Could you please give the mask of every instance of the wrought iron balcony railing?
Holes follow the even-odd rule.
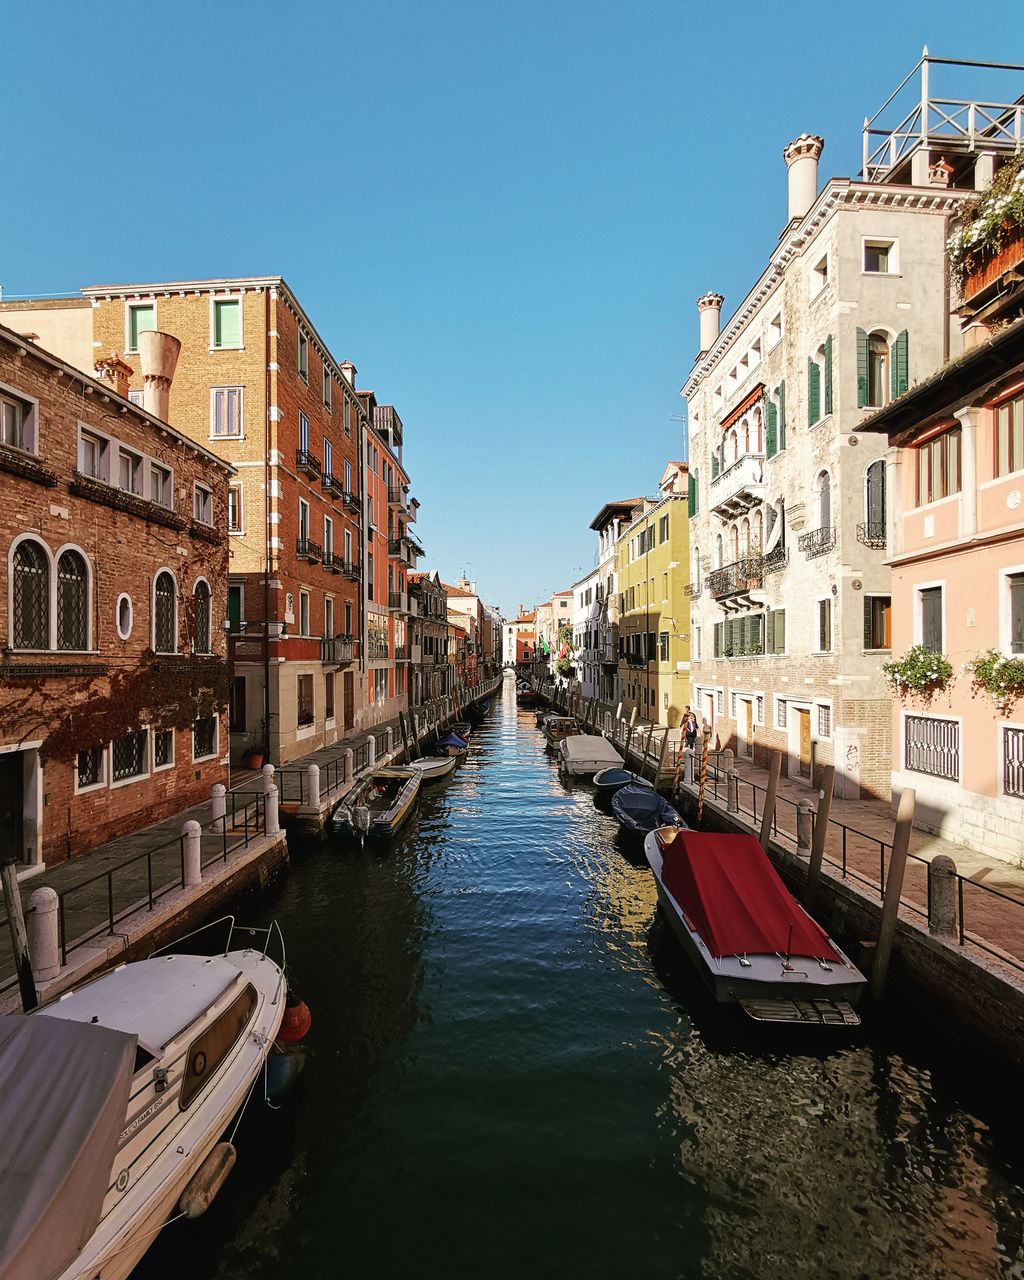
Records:
[[[352,511],[358,511],[361,505],[359,496],[352,491],[345,488],[342,495],[344,506]]]
[[[361,569],[358,563],[347,559],[342,560],[342,572],[345,577],[353,581],[357,581],[361,580]]]
[[[335,553],[331,552],[325,552],[323,559],[323,567],[332,573],[343,574],[345,563],[343,558]]]
[[[779,546],[762,556],[762,571],[765,576],[779,572],[789,564],[789,549],[783,546]]]
[[[323,554],[321,546],[315,542],[307,538],[298,538],[296,544],[296,554],[299,559],[311,562],[321,562]]]
[[[830,527],[823,527],[801,534],[798,539],[798,545],[807,558],[813,558],[826,553],[836,545],[836,536],[835,529]]]
[[[857,537],[859,542],[867,547],[875,549],[885,549],[887,545],[886,527],[884,522],[869,522],[857,524]]]
[[[343,485],[339,479],[330,473],[325,473],[322,477],[321,481],[323,490],[330,495],[337,497],[342,497],[344,493]]]
[[[685,594],[692,598],[697,598],[702,594],[703,586],[702,581],[698,580],[699,581],[686,583],[683,589]]]
[[[763,579],[763,558],[759,555],[746,557],[712,572],[706,580],[710,594],[717,599],[742,594],[761,587]]]
[[[296,452],[296,464],[297,470],[315,478],[320,478],[321,474],[321,469],[320,464],[316,457],[308,450],[298,449]]]

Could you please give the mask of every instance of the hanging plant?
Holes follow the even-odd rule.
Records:
[[[966,664],[964,670],[971,677],[973,694],[983,693],[991,698],[1000,712],[1006,715],[1024,694],[1024,659],[1003,657],[996,649],[991,648]]]
[[[915,696],[927,702],[953,682],[954,668],[945,656],[921,645],[915,645],[901,658],[883,663],[882,671],[898,697]]]
[[[986,191],[963,205],[954,231],[947,242],[947,251],[951,274],[961,289],[969,276],[983,265],[985,260],[1024,231],[1024,154],[1003,165]]]
[[[557,661],[556,668],[558,674],[567,677],[573,673],[573,667],[571,661],[567,658],[562,658]]]

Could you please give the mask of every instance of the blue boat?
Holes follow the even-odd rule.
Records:
[[[661,827],[686,828],[685,824],[676,810],[652,788],[631,783],[618,790],[612,797],[611,807],[623,830],[643,836]]]
[[[454,732],[449,732],[446,736],[431,744],[428,749],[431,755],[464,755],[468,749],[467,741]]]
[[[599,792],[609,795],[630,784],[648,787],[653,786],[638,775],[624,768],[616,766],[601,770],[594,775],[593,783]]]

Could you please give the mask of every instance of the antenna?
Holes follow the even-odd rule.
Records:
[[[680,423],[682,428],[683,457],[682,461],[688,462],[688,448],[689,448],[687,419],[685,415],[669,415],[669,419]]]

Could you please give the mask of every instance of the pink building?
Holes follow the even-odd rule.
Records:
[[[861,429],[886,434],[890,443],[883,486],[892,494],[886,525],[888,559],[892,568],[892,653],[897,660],[915,645],[945,656],[953,668],[952,680],[929,696],[900,693],[893,701],[893,796],[911,786],[917,793],[917,824],[963,844],[1007,857],[1018,856],[1024,844],[1024,697],[1001,697],[978,687],[968,664],[987,654],[1010,661],[1004,672],[1024,677],[1024,317],[1020,317],[992,337],[977,325],[968,334],[983,341],[868,419]]]

